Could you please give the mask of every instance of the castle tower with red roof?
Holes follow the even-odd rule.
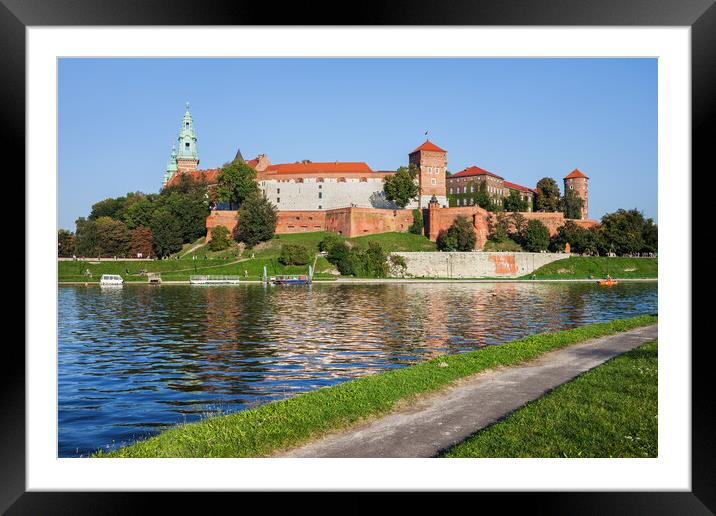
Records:
[[[447,157],[447,151],[439,147],[428,140],[409,154],[409,163],[417,166],[419,171],[418,176],[419,187],[420,189],[418,203],[420,208],[428,208],[431,199],[435,196],[438,203],[442,206],[447,206],[446,185]]]
[[[588,219],[588,185],[589,177],[577,169],[574,169],[571,173],[564,177],[564,184],[565,196],[568,190],[572,190],[583,200],[583,204],[581,212],[581,219]]]

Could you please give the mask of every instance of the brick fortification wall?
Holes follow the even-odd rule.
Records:
[[[277,234],[323,231],[330,231],[348,237],[390,232],[406,232],[413,222],[412,209],[397,210],[368,208],[341,208],[332,210],[298,211],[282,211],[278,212]],[[448,229],[459,215],[467,217],[472,223],[476,236],[476,249],[482,249],[489,235],[489,219],[497,216],[477,206],[443,208],[432,205],[429,209],[423,210],[426,235],[435,242],[440,232]],[[219,225],[226,226],[232,233],[236,225],[237,211],[212,211],[206,221],[207,235],[207,242],[211,240],[211,229]],[[554,235],[559,227],[565,224],[564,214],[560,213],[525,212],[521,214],[528,220],[539,220],[548,228],[550,235]],[[596,224],[595,220],[573,220],[577,225],[587,228]]]
[[[306,232],[331,231],[347,237],[388,232],[406,232],[413,222],[412,209],[396,210],[365,208],[343,208],[333,210],[299,211],[279,211],[276,230],[276,234],[282,234]],[[221,225],[233,232],[236,225],[237,211],[212,211],[206,220],[207,236],[207,242],[211,240],[211,228]]]
[[[495,220],[497,214],[489,212],[477,206],[442,208],[432,205],[428,210],[428,216],[426,224],[428,237],[435,242],[439,234],[449,228],[458,216],[462,215],[472,222],[476,235],[476,249],[482,249],[489,235],[489,219]],[[545,212],[523,212],[522,214],[526,220],[538,220],[547,227],[551,236],[555,235],[558,228],[564,224],[566,220],[562,212],[549,213]],[[573,220],[579,227],[588,228],[598,223],[594,220],[577,220]],[[512,215],[506,211],[506,215]]]
[[[400,252],[393,253],[404,257],[407,265],[407,274],[414,277],[465,278],[500,277],[513,278],[532,273],[535,269],[557,260],[568,258],[569,254],[555,253],[525,253],[521,252],[511,253],[485,252]]]

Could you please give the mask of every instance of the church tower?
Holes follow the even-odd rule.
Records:
[[[197,139],[193,125],[193,120],[189,111],[189,104],[187,101],[186,110],[182,122],[182,126],[178,138],[178,153],[176,157],[178,171],[181,173],[197,170],[199,161],[197,147]]]
[[[446,185],[447,157],[447,152],[428,140],[409,154],[409,163],[417,166],[419,171],[418,176],[419,189],[420,189],[418,201],[420,208],[427,208],[431,200],[434,196],[440,206],[447,206]]]
[[[177,172],[178,169],[176,148],[173,144],[172,151],[170,157],[164,177],[163,186],[165,186]]]
[[[572,190],[576,195],[582,199],[583,203],[581,214],[582,219],[588,219],[588,185],[589,177],[577,169],[574,169],[571,173],[564,177],[564,187],[565,195],[568,190]]]

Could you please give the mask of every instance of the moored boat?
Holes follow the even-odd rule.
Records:
[[[119,286],[123,285],[124,281],[122,277],[118,275],[107,274],[103,274],[100,279],[100,286]]]
[[[197,275],[195,276],[190,276],[189,280],[190,284],[197,285],[231,285],[240,283],[240,276],[222,275]]]

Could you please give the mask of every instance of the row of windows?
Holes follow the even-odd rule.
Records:
[[[442,167],[427,167],[428,174],[432,174],[439,175],[442,169],[440,168]]]

